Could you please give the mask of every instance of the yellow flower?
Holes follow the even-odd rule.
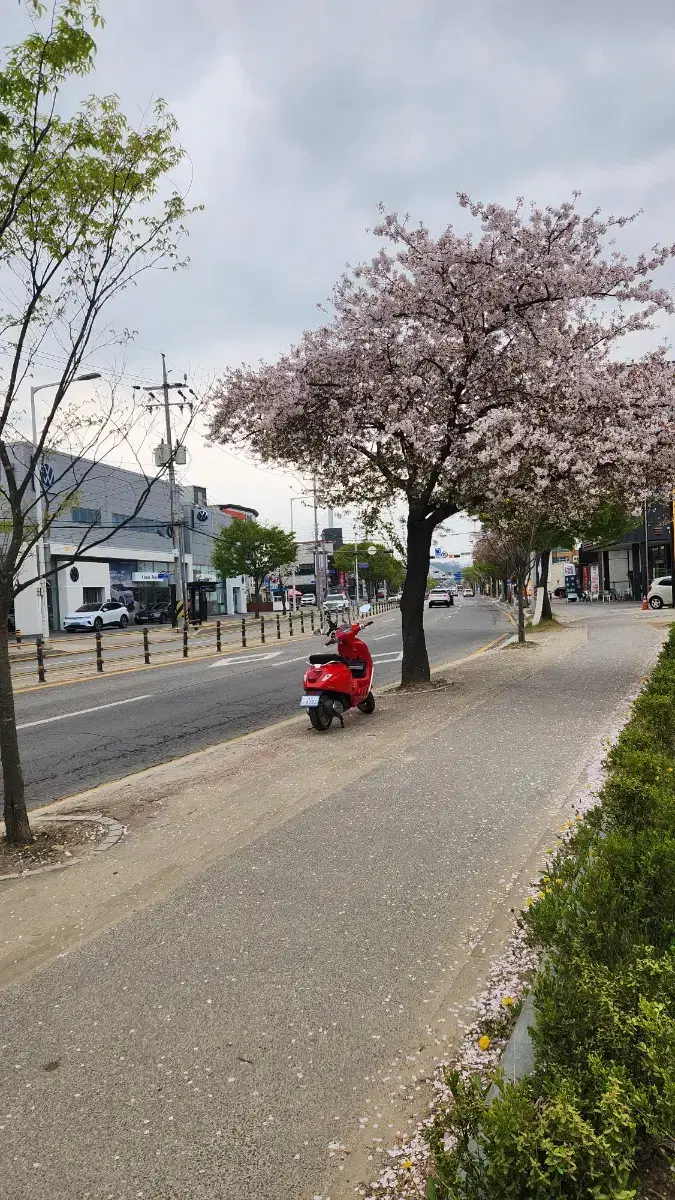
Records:
[[[540,889],[537,893],[537,898],[544,898],[544,894],[546,894],[542,891]]]
[[[411,1169],[414,1164],[412,1159],[408,1158],[401,1162],[401,1167],[405,1169]]]
[[[508,996],[503,997],[501,1002],[503,1006],[508,1007],[512,1006],[514,1002],[512,997]]]
[[[559,877],[558,876],[555,880],[555,883],[559,885],[562,885],[563,883],[563,879]]]
[[[491,1038],[487,1035],[482,1035],[478,1041],[478,1045],[481,1050],[486,1051],[489,1047],[491,1043]]]
[[[532,906],[533,902],[533,898],[529,895],[526,900],[526,908],[528,908]]]
[[[549,854],[553,853],[553,851],[551,847],[547,847],[546,849],[546,853]]]
[[[548,885],[545,889],[545,894],[551,894],[552,892],[552,888],[549,886]]]

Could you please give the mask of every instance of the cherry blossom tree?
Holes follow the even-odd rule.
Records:
[[[429,680],[429,668],[423,628],[424,597],[433,531],[443,521],[463,509],[474,512],[521,489],[546,490],[552,474],[577,493],[592,485],[610,461],[645,458],[636,431],[663,429],[673,412],[661,358],[623,370],[609,366],[624,336],[650,327],[659,311],[673,311],[668,293],[655,287],[651,275],[674,254],[674,247],[656,249],[631,261],[613,247],[612,237],[631,219],[580,213],[576,196],[557,207],[526,206],[522,199],[511,209],[458,197],[461,206],[479,227],[473,236],[448,228],[438,237],[386,211],[373,233],[383,242],[372,260],[346,273],[336,286],[324,322],[274,363],[227,370],[214,389],[211,437],[219,442],[246,445],[262,460],[316,470],[326,502],[357,504],[370,518],[397,500],[406,502],[406,578],[402,598],[403,685]]]

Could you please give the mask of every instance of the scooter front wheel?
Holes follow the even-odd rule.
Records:
[[[375,698],[371,690],[368,694],[364,701],[360,702],[357,706],[360,711],[366,714],[370,714],[374,712],[375,708]]]
[[[321,732],[325,732],[330,728],[333,718],[333,712],[328,709],[321,702],[319,705],[308,710],[311,723],[314,729]]]

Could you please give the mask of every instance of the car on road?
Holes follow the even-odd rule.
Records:
[[[439,606],[449,607],[454,605],[454,599],[451,591],[447,589],[436,588],[431,591],[428,596],[428,608]]]
[[[122,602],[109,600],[108,601],[84,604],[72,613],[66,615],[64,621],[64,628],[69,632],[74,632],[81,629],[92,629],[98,633],[105,627],[117,625],[121,630],[128,625],[129,617],[126,606]]]
[[[474,594],[473,590],[469,587],[465,587],[462,594],[464,598],[472,598]]]
[[[672,576],[667,576],[654,579],[649,590],[647,599],[649,606],[653,609],[660,609],[665,605],[672,606]]]
[[[343,591],[335,591],[328,593],[323,603],[323,611],[330,613],[340,613],[349,611],[350,603],[347,594]]]
[[[306,593],[302,595],[300,603],[301,607],[312,607],[316,605],[316,596],[312,593]]]
[[[164,623],[170,620],[170,612],[168,606],[159,605],[161,606],[141,607],[135,614],[134,619],[136,624],[153,623]]]

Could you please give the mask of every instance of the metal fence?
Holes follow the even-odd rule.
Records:
[[[26,642],[17,629],[14,647],[10,649],[12,676],[15,688],[91,677],[165,663],[199,659],[277,644],[327,631],[325,618],[318,609],[283,614],[270,612],[237,620],[217,620],[198,625],[186,625],[176,628],[164,625],[136,626],[124,631],[81,632],[70,637],[54,639],[53,644],[45,645],[39,636],[35,642]],[[371,602],[371,615],[375,616],[399,608],[394,601]],[[350,619],[357,620],[358,610],[352,606],[349,613]]]

